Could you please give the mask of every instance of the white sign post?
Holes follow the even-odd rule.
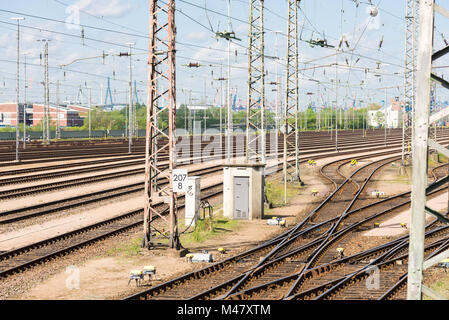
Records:
[[[173,191],[174,193],[187,192],[187,184],[188,174],[186,169],[174,169],[173,172],[173,176],[172,180],[173,186]]]
[[[198,218],[200,214],[200,177],[196,176],[188,177],[187,183],[187,190],[185,194],[185,226],[195,226],[195,223]]]

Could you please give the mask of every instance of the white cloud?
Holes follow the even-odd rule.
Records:
[[[86,11],[90,14],[103,17],[120,17],[124,15],[132,9],[134,5],[121,3],[121,0],[80,0],[73,5],[81,10]]]
[[[183,37],[182,40],[192,41],[199,40],[203,40],[208,39],[211,37],[211,33],[205,32],[190,32]]]

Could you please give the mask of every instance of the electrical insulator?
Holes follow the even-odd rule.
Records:
[[[196,67],[196,68],[200,67],[200,65],[197,61],[196,63],[190,62],[187,66],[191,68],[192,67]]]

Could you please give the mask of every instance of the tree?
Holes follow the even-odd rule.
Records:
[[[378,104],[374,103],[372,103],[368,105],[368,110],[378,110],[382,108],[382,106]]]
[[[380,111],[379,111],[375,114],[374,118],[375,122],[380,126],[384,125],[385,119],[384,113]]]

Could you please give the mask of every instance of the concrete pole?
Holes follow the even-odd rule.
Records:
[[[48,41],[50,40],[46,40],[45,43],[45,90],[46,94],[45,109],[45,125],[46,139],[45,144],[50,144],[50,122],[49,120],[50,116],[49,109],[50,105],[49,92],[49,80],[48,59]]]
[[[60,112],[59,103],[60,105],[59,96],[59,80],[57,80],[56,83],[56,113],[57,111],[56,119],[57,117],[56,124],[56,139],[60,139],[60,115],[59,110]],[[89,121],[90,119],[90,114],[89,116]],[[90,109],[89,110],[90,112]]]
[[[16,82],[17,80],[16,88],[17,86],[16,93],[16,103],[17,101],[16,110],[16,161],[20,163],[19,154],[19,129],[20,123],[19,116],[20,118],[19,109],[19,94],[20,90],[19,85],[19,78],[20,74],[19,70],[20,58],[20,31],[19,27],[20,23],[19,24],[20,19],[17,19],[17,73]]]
[[[336,94],[336,116],[335,123],[336,127],[335,136],[336,150],[338,153],[338,109],[339,111],[338,106],[338,54],[336,54],[336,65],[335,72],[336,78],[335,76]]]
[[[24,84],[25,82],[24,89],[24,108],[23,112],[24,120],[23,141],[23,148],[25,151],[26,147],[26,116],[27,98],[27,94],[26,96],[27,90],[27,73],[26,66],[27,68],[26,54],[24,54]]]
[[[19,85],[19,77],[20,69],[19,71],[20,59],[20,21],[26,19],[22,17],[15,17],[10,19],[18,21],[17,22],[17,63],[16,84],[16,161],[20,163],[19,152],[19,134],[20,118],[19,97],[20,88]]]
[[[226,133],[227,139],[227,143],[226,160],[230,161],[232,154],[232,137],[233,133],[232,120],[231,92],[230,88],[231,82],[231,70],[230,66],[231,54],[231,42],[232,41],[228,40],[227,61],[227,88],[226,92],[227,110],[227,129]],[[228,27],[230,32],[232,27],[231,22],[231,18],[230,14],[231,8],[230,0],[227,1],[228,13]]]
[[[223,128],[222,118],[222,114],[224,102],[223,82],[224,81],[220,81],[220,99],[221,101],[219,110],[220,128],[220,133],[219,137],[220,141],[220,151],[223,155],[223,138],[222,136],[223,132],[222,128]],[[223,68],[221,64],[220,69],[220,77],[222,80],[223,76]]]
[[[129,134],[128,145],[128,152],[132,154],[133,134],[133,108],[132,110],[133,101],[132,92],[133,94],[132,88],[133,84],[132,83],[132,47],[135,43],[127,43],[129,46],[129,103],[128,107],[129,111],[128,115],[129,119],[128,118],[129,123],[128,127],[129,131],[128,136]]]
[[[87,88],[89,91],[88,105],[89,111],[88,110],[89,114],[89,139],[91,139],[91,88]]]
[[[430,81],[432,58],[433,38],[434,0],[421,0],[419,4],[420,15],[419,22],[419,35],[417,63],[416,84],[416,101],[413,119],[413,138],[412,153],[413,163],[412,172],[411,219],[409,249],[408,275],[407,288],[407,300],[421,300],[422,296],[423,265],[424,255],[425,215],[427,176],[427,171],[429,115]]]
[[[280,93],[281,87],[279,72],[279,68],[278,63],[276,63],[275,70],[277,90],[276,95],[276,106],[275,115],[276,113],[275,120],[275,128],[276,136],[275,145],[276,155],[277,157],[278,149],[278,139],[279,133],[280,109],[281,91]],[[277,60],[279,58],[278,41],[278,37],[279,31],[275,31],[275,55]]]
[[[385,107],[384,124],[384,143],[386,147],[387,145],[387,90],[385,87]]]

